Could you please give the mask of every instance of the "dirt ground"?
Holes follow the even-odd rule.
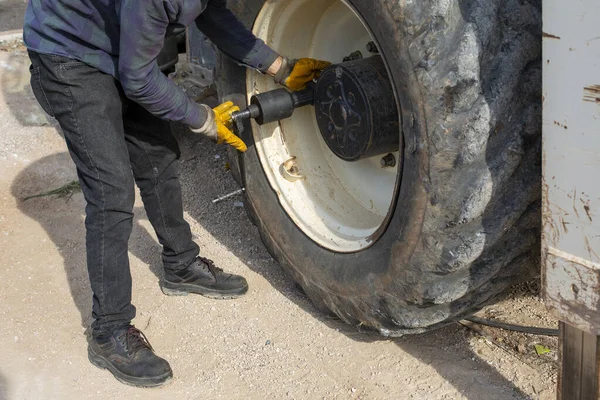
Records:
[[[427,334],[390,340],[361,331],[318,313],[269,255],[240,204],[240,196],[213,206],[210,200],[239,189],[227,170],[226,149],[188,133],[185,128],[176,128],[182,151],[181,175],[186,214],[203,255],[216,260],[225,270],[246,275],[252,288],[246,297],[233,301],[217,301],[195,296],[169,298],[161,293],[157,282],[161,274],[160,249],[139,199],[136,205],[135,227],[130,242],[131,269],[134,283],[133,300],[139,312],[134,323],[146,333],[157,352],[170,361],[176,377],[166,386],[156,389],[139,389],[119,384],[108,372],[93,367],[87,360],[85,332],[91,318],[91,294],[84,261],[83,197],[79,192],[66,197],[54,196],[23,200],[27,197],[57,188],[77,179],[64,142],[53,121],[46,117],[37,105],[29,87],[28,59],[23,47],[12,40],[0,43],[0,259],[3,270],[0,290],[0,400],[35,399],[101,399],[123,397],[131,399],[517,399],[553,399],[556,376],[556,339],[489,330],[483,337],[459,324]],[[506,321],[556,328],[538,296],[537,282],[515,288],[506,299],[485,309],[481,315]],[[533,348],[538,343],[551,349],[540,357]]]

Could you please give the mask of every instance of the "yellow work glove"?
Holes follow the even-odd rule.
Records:
[[[213,109],[203,104],[200,105],[207,110],[208,117],[206,122],[201,128],[191,129],[193,132],[202,134],[213,140],[218,144],[226,143],[232,146],[240,152],[247,152],[247,147],[243,141],[231,131],[234,123],[232,118],[232,114],[240,110],[240,109],[231,102],[226,102]]]
[[[284,57],[281,67],[274,78],[275,82],[284,86],[293,91],[296,91],[304,89],[308,83],[319,77],[322,71],[331,64],[330,62],[307,58],[302,58],[298,60],[290,60]]]

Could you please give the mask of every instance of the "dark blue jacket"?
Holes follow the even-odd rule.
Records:
[[[24,42],[28,48],[39,53],[66,56],[83,62],[113,76],[120,81],[127,96],[158,116],[169,120],[182,122],[196,128],[203,125],[206,115],[202,108],[189,99],[178,87],[160,72],[156,59],[163,46],[165,35],[177,28],[183,28],[194,22],[224,53],[244,64],[265,72],[279,55],[258,39],[240,23],[226,6],[226,0],[29,0],[24,27]]]

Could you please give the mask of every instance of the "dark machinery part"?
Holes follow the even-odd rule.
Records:
[[[374,56],[369,58],[351,61],[329,67],[323,71],[315,86],[312,82],[308,88],[297,92],[291,92],[283,88],[252,96],[249,107],[232,115],[238,133],[242,133],[244,121],[254,119],[260,125],[278,121],[291,117],[295,109],[308,105],[315,105],[316,119],[322,136],[332,152],[344,161],[353,161],[376,156],[385,156],[382,160],[382,167],[392,167],[398,164],[393,154],[400,148],[400,123],[393,90],[384,64],[380,56]]]
[[[349,55],[343,59],[343,62],[347,62],[362,59],[363,57],[361,51],[357,50]]]
[[[317,122],[323,137],[332,152],[345,161],[354,161],[380,155],[397,152],[400,146],[400,128],[399,117],[393,90],[383,60],[379,55],[368,58],[331,66],[324,70],[317,83],[315,94],[315,108]]]
[[[381,164],[382,168],[392,168],[396,166],[397,164],[396,157],[392,154],[390,153],[382,158],[381,160]]]
[[[238,132],[243,131],[243,121],[253,119],[260,125],[282,120],[292,116],[296,108],[314,104],[314,84],[309,84],[307,88],[303,90],[295,92],[291,92],[284,88],[274,90],[252,96],[249,107],[244,110],[231,114],[234,121]]]
[[[179,49],[179,52],[186,54],[185,60],[178,60],[177,54],[174,55],[171,62],[177,63],[175,67],[175,71],[169,75],[169,78],[177,84],[186,94],[190,98],[196,102],[201,102],[207,98],[217,94],[216,85],[214,81],[214,74],[217,62],[217,57],[214,46],[210,41],[199,29],[195,24],[191,24],[182,32],[180,28],[174,26],[169,28],[165,42],[166,49],[171,37],[170,33],[177,35],[178,39],[176,43],[178,47],[185,47],[185,49]],[[160,55],[158,61],[162,70],[163,66]]]
[[[377,46],[374,41],[370,41],[372,42],[368,42],[366,46],[367,51],[373,54],[379,54],[379,50],[378,50]]]

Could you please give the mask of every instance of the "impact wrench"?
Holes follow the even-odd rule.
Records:
[[[294,92],[291,92],[284,88],[274,90],[252,96],[250,104],[246,109],[232,113],[231,116],[238,134],[243,131],[244,122],[253,119],[260,125],[282,120],[292,116],[296,108],[314,104],[314,95],[315,85],[311,82],[306,89]]]

